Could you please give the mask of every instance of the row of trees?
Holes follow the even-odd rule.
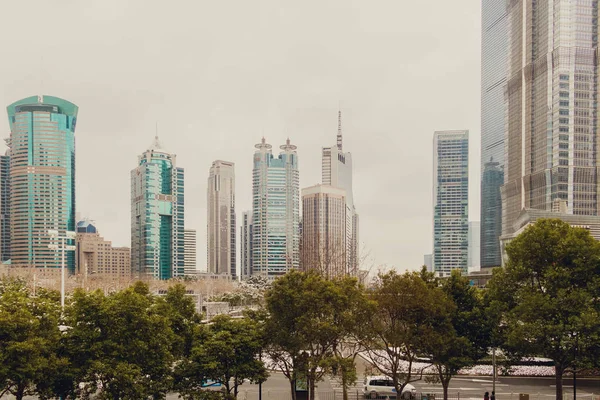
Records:
[[[162,399],[168,391],[177,391],[183,399],[207,399],[217,395],[204,387],[210,382],[222,383],[226,395],[235,398],[243,381],[264,382],[268,369],[278,369],[288,378],[293,399],[297,382],[306,382],[310,399],[314,399],[316,385],[328,374],[341,380],[346,400],[348,387],[357,381],[356,359],[360,354],[391,379],[399,394],[407,383],[422,379],[441,382],[446,399],[450,380],[462,368],[473,365],[488,355],[491,348],[501,348],[509,361],[530,355],[553,359],[556,371],[556,397],[562,400],[562,377],[564,373],[600,367],[600,246],[585,229],[573,228],[557,220],[542,220],[527,230],[507,247],[509,261],[505,269],[498,269],[484,291],[470,285],[469,280],[456,272],[442,280],[425,271],[400,274],[393,272],[379,275],[371,287],[365,289],[354,278],[326,279],[317,272],[290,272],[273,283],[260,298],[261,307],[238,320],[223,315],[204,325],[181,284],[170,287],[165,297],[153,296],[143,282],[115,294],[76,291],[61,314],[57,292],[40,290],[33,296],[21,281],[7,280],[0,283],[0,395],[8,391],[20,399],[27,394],[36,394],[41,398],[87,398],[93,394],[102,399]],[[435,369],[435,374],[424,375],[426,366]]]

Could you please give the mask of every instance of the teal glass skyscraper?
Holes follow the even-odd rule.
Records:
[[[176,156],[166,151],[156,136],[154,142],[138,159],[138,167],[131,171],[131,249],[132,271],[134,276],[141,279],[167,279],[184,276],[185,270],[184,247],[184,169],[176,167]]]
[[[288,139],[285,145],[280,146],[281,152],[278,157],[274,158],[271,150],[272,146],[263,138],[254,154],[253,181],[252,250],[252,274],[265,276],[271,280],[284,274],[289,270],[299,268],[299,243],[300,239],[299,218],[299,204],[300,200],[298,158],[296,151],[296,146],[292,145]]]
[[[13,266],[26,267],[61,267],[61,259],[57,252],[47,247],[52,241],[47,230],[58,230],[61,235],[75,230],[75,130],[77,121],[78,107],[72,103],[56,97],[46,96],[34,96],[17,101],[7,107],[8,116],[11,133],[8,142],[10,161],[10,253]],[[66,255],[66,266],[71,274],[75,272],[75,253],[68,251]]]

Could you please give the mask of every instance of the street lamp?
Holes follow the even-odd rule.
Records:
[[[72,240],[76,238],[76,232],[70,231],[66,231],[64,236],[60,236],[58,230],[48,230],[48,235],[53,239],[58,239],[60,244],[49,244],[48,247],[53,250],[62,250],[61,263],[61,309],[65,310],[64,309],[65,293],[65,251],[74,251],[76,248],[76,246],[66,244],[66,240]]]

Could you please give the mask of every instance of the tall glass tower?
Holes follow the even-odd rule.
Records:
[[[255,145],[257,149],[254,155],[253,182],[252,250],[252,273],[256,275],[262,275],[272,279],[282,275],[292,268],[299,269],[299,193],[299,181],[298,158],[296,151],[296,146],[292,145],[288,139],[285,145],[280,146],[281,152],[278,158],[274,158],[271,150],[272,146],[263,139],[260,144]]]
[[[9,151],[5,156],[0,156],[0,262],[4,262],[10,260],[10,189],[10,160]]]
[[[166,151],[156,136],[154,142],[138,159],[138,167],[131,171],[131,254],[133,275],[142,278],[167,279],[184,276],[185,272],[184,245],[184,169],[176,167],[176,156]]]
[[[7,107],[8,116],[11,132],[8,142],[10,159],[10,225],[11,247],[10,252],[13,265],[27,267],[61,267],[61,258],[56,251],[47,248],[52,242],[47,230],[58,230],[63,236],[66,231],[75,231],[75,132],[78,110],[76,105],[60,98],[48,96],[34,96],[17,101]],[[75,253],[68,251],[66,255],[66,265],[70,274],[75,272]]]
[[[514,224],[523,208],[550,211],[564,207],[569,215],[598,215],[600,208],[598,196],[599,171],[598,146],[598,83],[599,79],[598,44],[598,0],[570,0],[538,1],[512,0],[508,6],[508,36],[509,44],[506,99],[506,156],[502,191],[503,235],[512,235],[515,230]]]
[[[435,273],[442,277],[449,276],[453,269],[460,269],[465,275],[468,271],[468,235],[469,231],[468,216],[468,131],[442,131],[434,133],[434,166],[433,171],[434,179],[433,183],[434,209],[434,236],[433,269]]]
[[[507,78],[508,32],[507,2],[503,0],[482,0],[482,42],[481,53],[482,57],[481,76],[481,202],[480,260],[482,267],[501,266],[500,244],[502,207],[500,188],[503,183],[504,151],[505,120],[504,93]]]

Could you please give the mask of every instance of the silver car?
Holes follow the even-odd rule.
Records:
[[[397,397],[397,393],[392,380],[388,377],[384,376],[366,376],[364,383],[364,391],[365,399],[398,399],[409,400],[416,399],[416,388],[410,384],[406,384],[403,389],[400,397]]]

